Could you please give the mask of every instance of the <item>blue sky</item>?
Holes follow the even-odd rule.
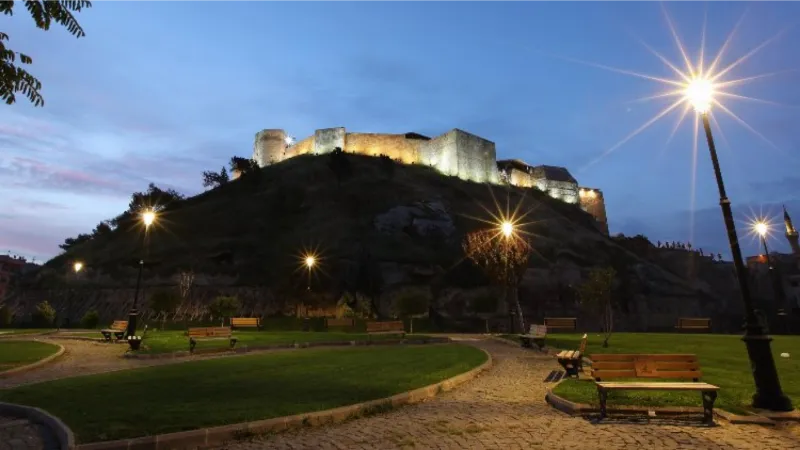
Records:
[[[344,126],[353,131],[439,134],[458,127],[496,142],[498,157],[567,167],[583,185],[604,189],[612,233],[645,234],[653,240],[693,240],[694,245],[725,253],[727,245],[705,141],[698,146],[696,194],[692,195],[692,120],[687,120],[667,142],[679,113],[672,113],[595,164],[591,163],[669,104],[666,100],[631,102],[667,90],[663,84],[569,61],[577,59],[672,79],[672,71],[644,47],[640,40],[678,64],[681,60],[659,3],[516,3],[101,2],[78,15],[88,36],[76,40],[61,28],[39,31],[21,6],[13,17],[0,17],[0,29],[10,34],[10,47],[35,58],[30,69],[44,84],[45,108],[33,108],[24,100],[13,106],[0,105],[0,249],[42,260],[58,254],[58,243],[124,211],[132,191],[143,190],[151,182],[190,194],[201,192],[201,171],[220,168],[232,155],[251,156],[253,135],[262,128],[282,128],[301,138],[320,128]],[[742,236],[746,213],[764,211],[777,217],[784,202],[800,223],[799,168],[800,130],[800,72],[786,72],[737,87],[734,92],[775,102],[781,106],[726,98],[725,105],[770,140],[774,147],[719,111],[715,113],[723,132],[716,135],[723,172]],[[743,14],[745,18],[720,63],[727,65],[787,27],[800,15],[800,3],[680,3],[664,4],[693,59],[697,58],[704,18],[708,16],[707,47],[714,54]],[[729,79],[800,68],[796,26],[731,71]],[[780,233],[771,245],[780,251],[788,248]],[[744,238],[745,254],[757,251],[751,239]]]

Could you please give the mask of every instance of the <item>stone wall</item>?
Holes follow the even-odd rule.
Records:
[[[514,168],[510,168],[508,171],[508,179],[509,183],[515,186],[530,188],[535,186],[533,180],[528,172],[524,171]]]
[[[435,168],[444,174],[454,176],[458,174],[458,162],[456,152],[456,136],[453,129],[453,131],[441,135],[421,144],[419,153],[421,163]]]
[[[284,160],[292,157],[301,155],[313,152],[314,148],[314,136],[310,136],[291,145],[293,146],[287,148],[284,155]]]
[[[597,220],[605,234],[608,235],[608,227],[604,197],[602,191],[598,189],[581,187],[579,191],[579,200],[581,208],[593,216]]]
[[[460,178],[480,182],[485,182],[494,184],[498,183],[499,179],[496,162],[496,152],[494,143],[475,135],[456,129],[452,131],[456,136],[456,152],[458,159],[458,174]]]
[[[386,155],[392,158],[408,164],[417,163],[420,161],[419,149],[421,144],[426,141],[418,139],[409,139],[403,134],[354,133],[347,133],[345,137],[345,144],[344,151],[372,156]]]
[[[320,129],[315,131],[313,153],[318,154],[331,153],[336,147],[343,149],[345,148],[345,137],[346,133],[344,127],[338,127],[334,128]]]
[[[283,160],[286,147],[286,134],[284,130],[280,129],[266,129],[256,133],[254,146],[253,159],[262,167]]]

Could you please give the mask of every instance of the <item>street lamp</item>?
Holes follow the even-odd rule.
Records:
[[[508,221],[504,221],[501,225],[501,231],[503,235],[507,238],[509,238],[513,235],[514,231],[514,224]]]
[[[139,267],[136,286],[134,296],[133,306],[129,313],[129,318],[126,333],[127,337],[135,336],[138,315],[137,304],[141,281],[144,262],[143,255],[139,260]],[[156,213],[152,210],[147,210],[141,214],[141,220],[145,227],[145,238],[146,238],[149,227],[156,221]],[[145,239],[142,239],[140,249],[140,253],[143,253]]]
[[[784,309],[786,298],[781,279],[779,274],[772,262],[767,244],[766,238],[769,232],[769,225],[763,221],[759,221],[754,224],[754,231],[760,236],[763,246],[768,266],[769,275],[773,285],[773,290],[775,298],[775,302],[778,309],[777,314],[782,319],[786,316]]]
[[[65,313],[65,326],[69,327],[70,323],[70,319],[71,305],[72,299],[75,293],[75,287],[73,286],[72,292],[68,298],[67,303],[67,309]],[[79,273],[84,267],[83,263],[79,261],[75,261],[73,264],[73,270],[76,280]]]
[[[730,202],[726,194],[708,116],[711,106],[714,102],[714,86],[712,80],[703,76],[695,77],[685,86],[684,95],[700,117],[702,121],[719,192],[722,211],[745,312],[745,331],[742,339],[746,346],[754,379],[756,391],[753,397],[753,407],[779,411],[791,411],[793,408],[790,400],[782,391],[771,349],[772,338],[767,335],[756,316],[753,304],[733,218]]]
[[[307,290],[311,291],[310,290],[311,271],[316,263],[316,258],[312,255],[307,255],[304,261],[308,271],[308,277]]]

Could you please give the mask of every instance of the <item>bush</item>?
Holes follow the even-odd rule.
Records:
[[[0,306],[0,327],[6,327],[10,326],[12,317],[11,312],[9,307],[5,305]]]
[[[80,322],[83,328],[92,329],[96,328],[99,322],[99,313],[95,310],[89,310],[83,317]]]
[[[36,305],[36,311],[32,315],[33,322],[34,326],[41,327],[45,328],[53,326],[56,316],[56,311],[47,301],[43,301]]]
[[[241,304],[236,296],[218,296],[213,301],[208,308],[211,313],[214,317],[214,319],[218,318],[222,318],[222,323],[224,326],[224,318],[229,318],[241,308]]]

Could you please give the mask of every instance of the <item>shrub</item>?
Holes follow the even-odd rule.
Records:
[[[95,310],[89,310],[83,317],[80,322],[83,328],[92,329],[96,328],[99,322],[99,313]]]
[[[52,326],[55,320],[56,316],[56,311],[47,301],[43,301],[36,305],[36,309],[32,316],[34,326],[44,327],[48,327]]]
[[[11,312],[9,307],[5,305],[0,306],[0,327],[6,327],[10,326],[12,317]]]
[[[222,318],[222,324],[224,327],[224,319],[229,318],[241,308],[241,304],[236,296],[218,296],[211,303],[208,308],[211,313],[215,318],[219,317]]]

